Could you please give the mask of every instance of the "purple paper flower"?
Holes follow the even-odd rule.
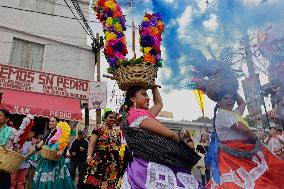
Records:
[[[146,36],[141,36],[141,45],[144,47],[149,47],[154,45],[154,41],[152,36],[150,35],[144,35]]]
[[[113,45],[114,52],[115,51],[122,52],[123,50],[123,48],[124,44],[120,41],[117,42],[117,43]]]
[[[143,21],[141,25],[143,30],[143,28],[147,28],[151,26],[149,25],[152,24],[148,21]]]

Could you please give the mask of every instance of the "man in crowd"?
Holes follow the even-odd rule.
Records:
[[[85,173],[86,166],[87,152],[88,148],[88,144],[87,140],[85,140],[84,132],[83,131],[79,131],[78,134],[78,138],[73,142],[70,150],[71,158],[71,164],[70,173],[73,180],[75,180],[76,170],[78,166],[79,175],[79,179],[77,187],[77,189],[81,189],[82,187],[83,182]]]

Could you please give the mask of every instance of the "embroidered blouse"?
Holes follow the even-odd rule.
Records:
[[[129,109],[127,120],[130,127],[139,127],[143,120],[148,119],[146,118],[151,118],[156,120],[158,121],[152,113],[148,110],[140,109],[130,108],[130,111]]]
[[[234,113],[229,111],[223,110],[223,112],[222,109],[217,113],[216,118],[216,122],[215,120],[217,134],[220,141],[224,141],[239,140],[247,140],[247,137],[243,135],[243,134],[236,130],[231,128],[234,124],[238,124],[239,120],[232,114]]]

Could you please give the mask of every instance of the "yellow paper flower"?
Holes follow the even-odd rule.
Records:
[[[123,160],[124,157],[125,150],[126,148],[126,144],[122,144],[120,148],[119,155]]]
[[[105,32],[106,40],[107,41],[112,40],[116,40],[116,35],[112,32],[105,31],[107,32]]]
[[[143,20],[145,21],[149,21],[150,20],[146,17],[145,16]]]
[[[113,19],[110,17],[108,17],[106,21],[106,27],[108,27],[112,26]]]
[[[68,124],[68,123],[60,121],[57,126],[58,126],[59,129],[62,129],[62,133],[58,141],[59,145],[58,149],[59,151],[63,151],[64,150],[66,146],[69,141],[71,129],[69,125]]]
[[[113,11],[117,10],[116,9],[116,5],[114,1],[113,0],[109,0],[105,2],[105,7],[111,9]]]
[[[115,26],[115,30],[118,32],[122,32],[122,27],[120,23],[116,23]]]
[[[145,47],[144,50],[144,54],[148,54],[152,49],[152,47]]]

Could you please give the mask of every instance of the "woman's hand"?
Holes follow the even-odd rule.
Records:
[[[93,160],[92,156],[88,156],[87,159],[87,164],[91,164],[92,159]]]
[[[150,108],[150,112],[154,115],[157,116],[160,112],[163,106],[163,104],[161,96],[157,87],[159,86],[155,85],[154,86],[152,89],[152,92],[153,96],[154,106]]]

